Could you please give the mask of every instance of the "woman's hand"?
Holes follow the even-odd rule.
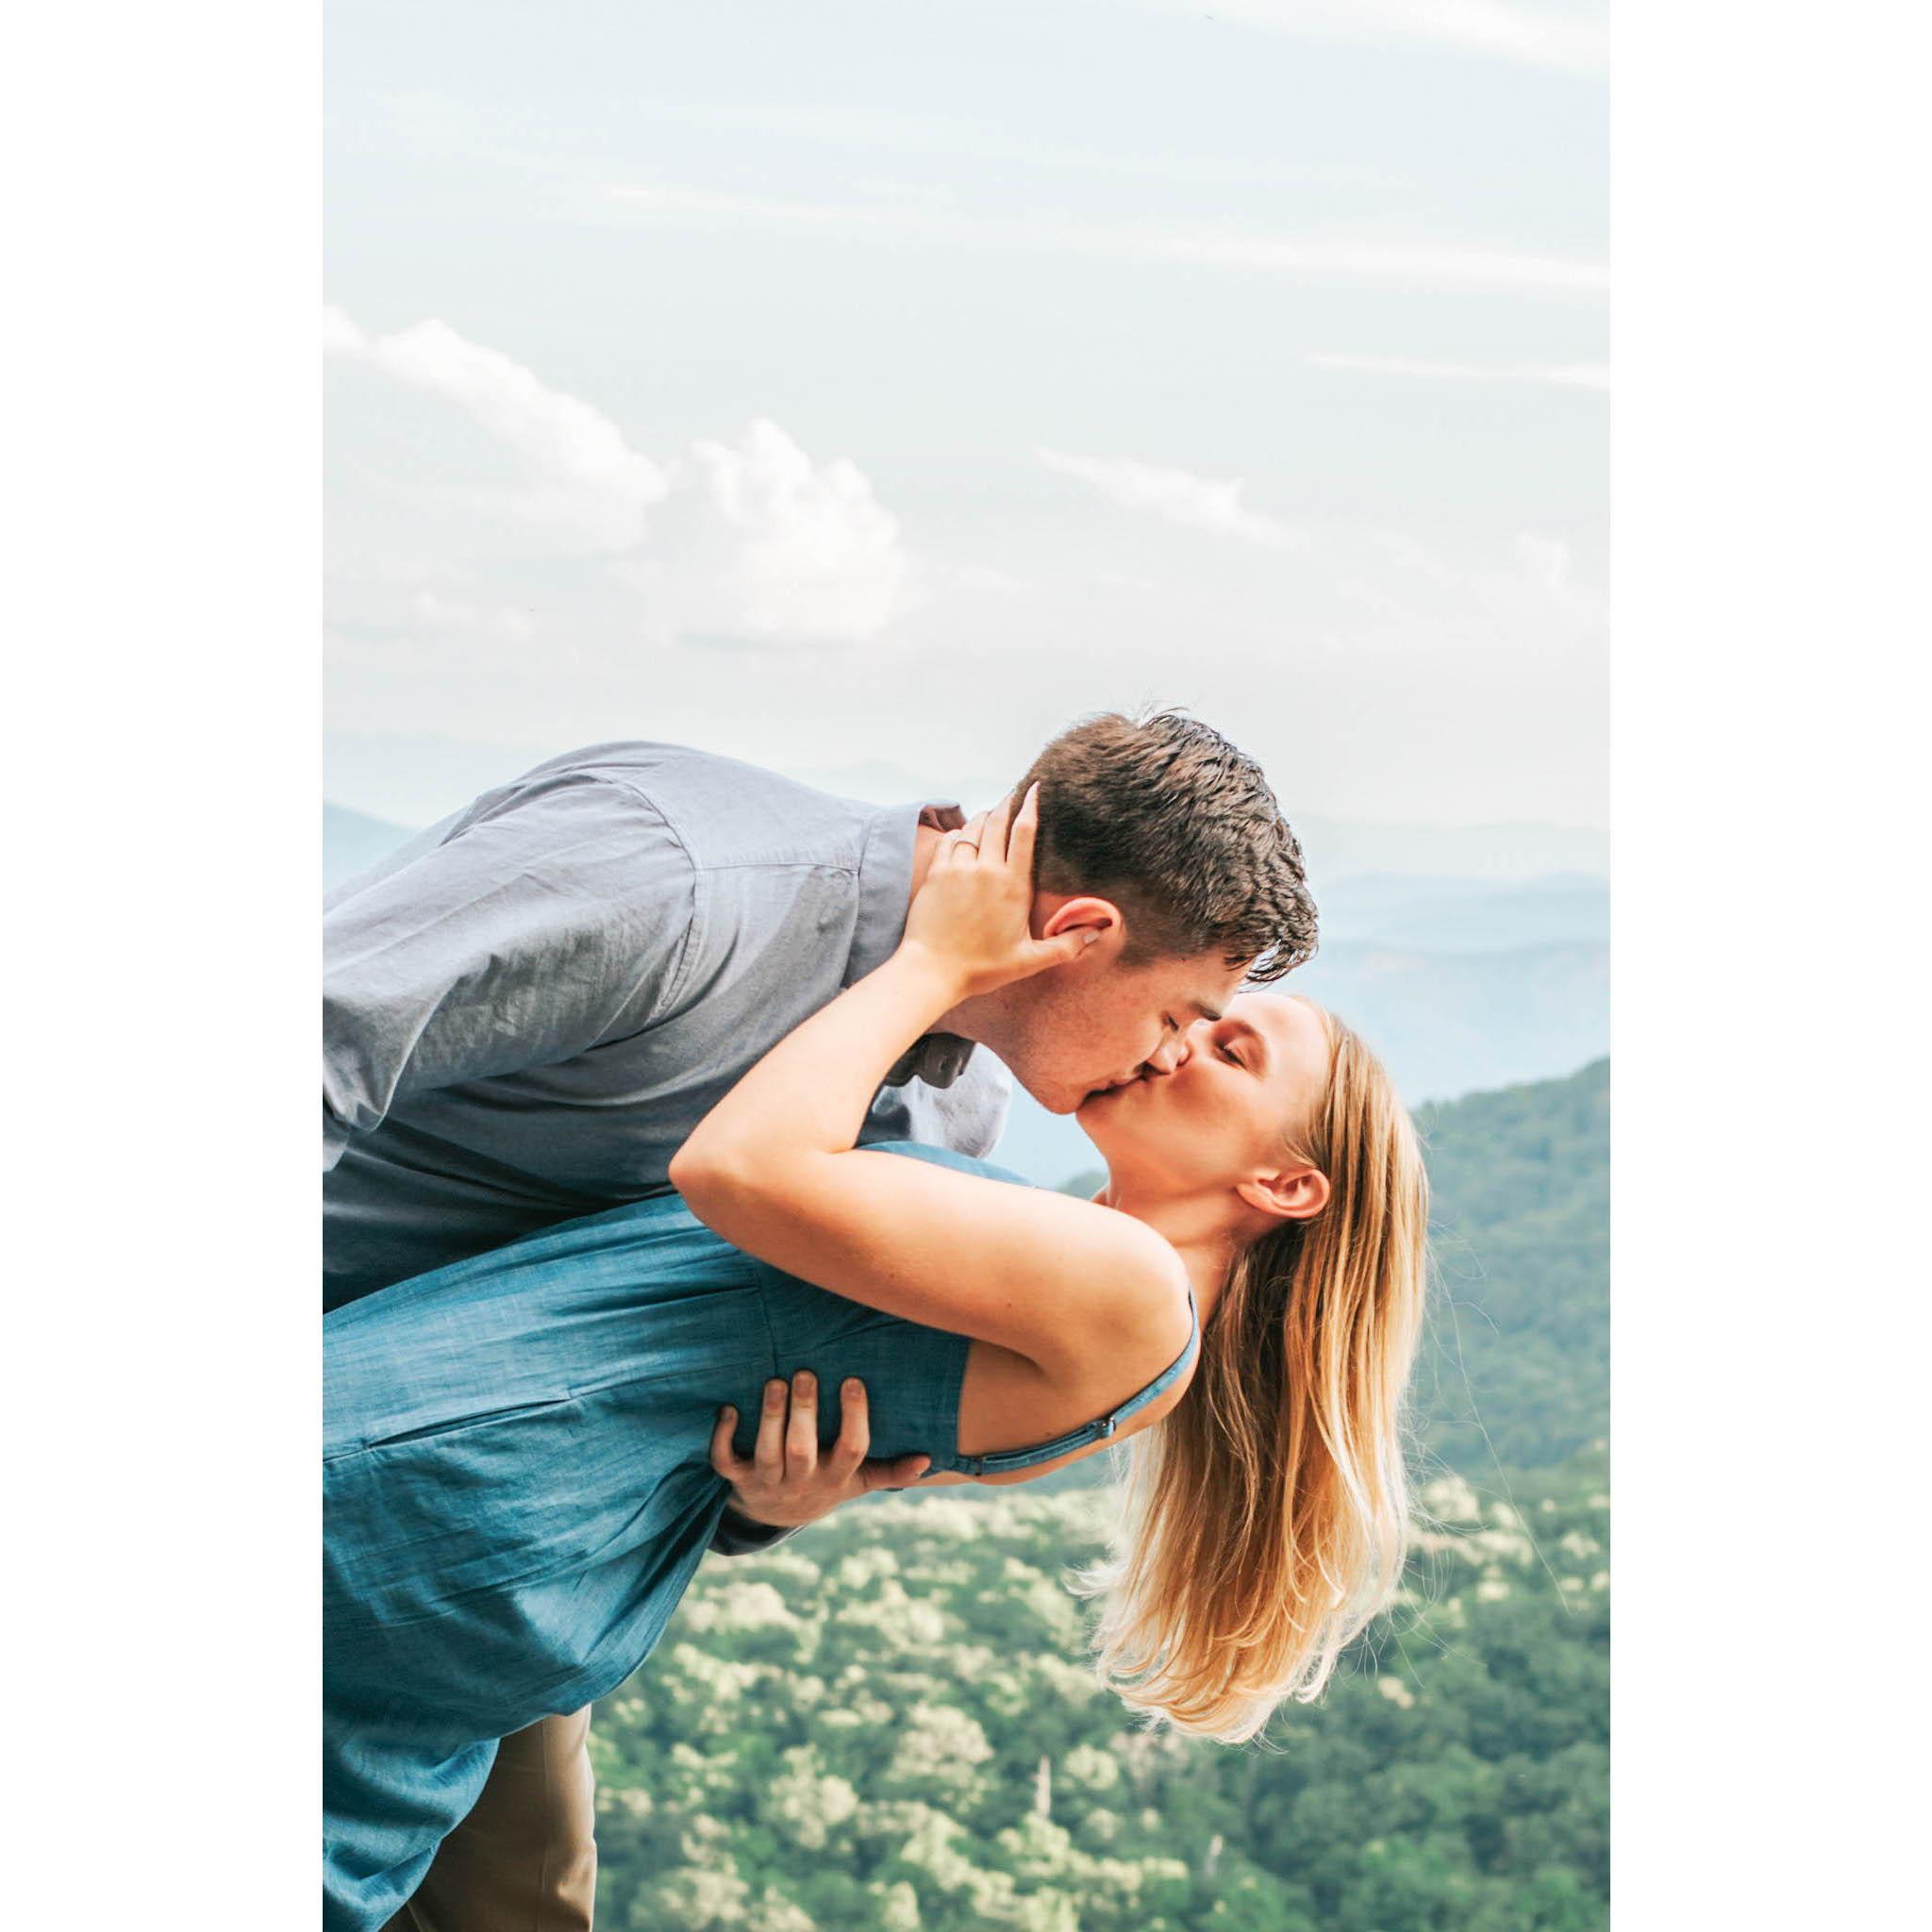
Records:
[[[741,1514],[768,1526],[796,1528],[818,1519],[844,1501],[879,1490],[903,1488],[914,1482],[929,1465],[930,1457],[918,1455],[868,1462],[869,1415],[864,1386],[857,1377],[842,1386],[841,1435],[822,1459],[819,1447],[816,1377],[802,1371],[789,1382],[776,1378],[766,1385],[754,1456],[741,1460],[734,1452],[735,1408],[722,1408],[712,1438],[710,1461],[715,1472],[733,1486],[732,1506]]]
[[[1035,785],[1014,816],[1011,797],[941,839],[924,880],[913,900],[901,946],[931,957],[958,980],[960,998],[982,993],[1077,958],[1099,934],[1086,927],[1046,940],[1034,940],[1030,930],[1039,793]]]

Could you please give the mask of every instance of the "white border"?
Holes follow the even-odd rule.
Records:
[[[9,1054],[5,1451],[11,1493],[7,1678],[18,1786],[7,1917],[13,1925],[282,1926],[312,1923],[318,1768],[315,1448],[319,1436],[312,1068],[320,571],[319,17],[300,8],[193,4],[40,8],[11,31],[0,106],[11,211],[5,318],[9,524],[6,1003]]]
[[[1619,1910],[1628,1926],[1868,1924],[1912,1897],[1924,1773],[1915,1424],[1924,1378],[1922,921],[1926,353],[1924,25],[1876,0],[1796,15],[1624,2],[1618,33],[1616,1285],[1619,1567],[1615,1826]],[[21,214],[6,312],[13,545],[8,837],[11,1138],[5,1443],[13,1493],[10,1666],[28,1813],[17,1812],[12,1918],[34,1925],[129,1916],[150,1926],[307,1924],[314,1905],[312,921],[318,728],[318,24],[313,13],[206,5],[40,11],[11,44],[0,120]]]
[[[1917,1494],[1900,1485],[1924,1376],[1921,1110],[1924,1098],[1918,774],[1923,767],[1926,391],[1924,25],[1913,11],[1865,1],[1837,9],[1690,8],[1623,0],[1615,71],[1615,415],[1614,1467],[1617,1534],[1613,1812],[1615,1908],[1626,1927],[1879,1925],[1922,1890],[1914,1870],[1923,1822],[1923,1674],[1914,1641]]]

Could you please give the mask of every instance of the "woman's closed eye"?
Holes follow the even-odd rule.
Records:
[[[1214,1046],[1224,1059],[1244,1071],[1259,1073],[1265,1069],[1266,1056],[1260,1040],[1253,1028],[1242,1021],[1231,1020],[1215,1036]]]

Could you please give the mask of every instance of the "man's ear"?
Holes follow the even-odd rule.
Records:
[[[1042,892],[1035,897],[1036,937],[1045,941],[1069,932],[1084,930],[1094,932],[1102,941],[1110,934],[1124,934],[1124,919],[1118,907],[1108,900],[1091,895],[1066,898]]]
[[[1282,1219],[1310,1220],[1326,1207],[1331,1192],[1328,1178],[1313,1166],[1298,1165],[1262,1174],[1239,1184],[1236,1191],[1241,1200],[1256,1210]]]

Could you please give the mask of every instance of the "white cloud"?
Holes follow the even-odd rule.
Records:
[[[1553,537],[1517,537],[1517,559],[1527,578],[1554,597],[1563,597],[1569,591],[1569,545]]]
[[[841,147],[866,154],[933,154],[954,162],[1018,163],[1031,171],[1066,170],[1103,174],[1112,180],[1135,176],[1216,185],[1265,183],[1279,187],[1288,181],[1318,179],[1330,186],[1344,178],[1371,180],[1374,172],[1361,163],[1326,162],[1319,164],[1186,154],[1169,146],[1138,150],[1105,144],[1081,145],[1035,137],[1013,125],[936,112],[923,100],[918,111],[848,102],[835,107],[733,106],[714,100],[633,102],[638,116],[682,125]]]
[[[1503,381],[1582,388],[1607,391],[1610,386],[1610,372],[1607,364],[1492,366],[1336,353],[1307,353],[1302,358],[1310,365],[1345,372],[1426,379],[1478,382]]]
[[[1541,379],[1556,384],[1607,391],[1611,386],[1611,370],[1608,364],[1580,364],[1552,367],[1541,372]]]
[[[1527,64],[1575,72],[1599,71],[1608,64],[1608,25],[1602,8],[1518,4],[1518,0],[1215,0],[1211,10],[1213,19],[1302,37],[1419,41],[1457,46]],[[1210,10],[1198,0],[1141,0],[1158,10],[1197,14]]]
[[[1568,544],[1560,541],[1529,534],[1519,534],[1515,543],[1517,559],[1524,574],[1532,582],[1554,596],[1562,597],[1570,588],[1571,549]]]
[[[1413,635],[1434,634],[1443,645],[1480,643],[1485,650],[1507,648],[1533,653],[1599,651],[1607,638],[1608,601],[1601,586],[1577,575],[1573,543],[1550,535],[1518,531],[1501,553],[1490,545],[1454,557],[1405,532],[1381,531],[1372,539],[1373,559],[1361,559],[1355,578],[1337,572],[1339,591],[1351,605],[1391,617],[1404,614]]]
[[[1473,582],[1485,608],[1503,625],[1519,628],[1524,635],[1564,646],[1582,645],[1599,650],[1608,636],[1609,601],[1601,588],[1578,579],[1573,567],[1573,549],[1567,541],[1540,534],[1519,533],[1511,545],[1514,568],[1478,571]]]
[[[1148,232],[1133,239],[1138,253],[1224,266],[1266,270],[1316,278],[1366,279],[1410,286],[1489,287],[1552,292],[1594,293],[1608,288],[1608,267],[1593,260],[1462,246],[1348,240],[1303,240],[1240,235]]]
[[[652,627],[713,643],[765,646],[867,641],[877,636],[921,600],[920,569],[867,476],[846,458],[818,463],[774,422],[757,418],[735,442],[697,441],[675,473],[675,489],[657,530],[653,557],[621,566],[622,577],[641,594]]]
[[[325,305],[323,311],[323,345],[325,354],[355,354],[367,352],[370,340],[347,313],[335,305]]]
[[[485,606],[444,596],[426,589],[417,591],[409,599],[408,609],[411,619],[432,630],[520,643],[534,638],[538,627],[530,610],[508,606]]]
[[[646,512],[667,494],[665,473],[648,458],[632,449],[616,425],[589,403],[545,385],[531,371],[501,352],[472,341],[440,320],[428,319],[389,335],[369,336],[341,308],[325,309],[325,351],[369,363],[398,381],[446,398],[529,463],[535,486],[522,501],[532,521],[556,523],[575,530],[593,547],[626,548],[642,539]]]
[[[817,462],[774,421],[755,419],[736,441],[695,441],[683,458],[662,465],[631,447],[616,425],[591,405],[545,385],[525,366],[434,320],[375,338],[333,307],[324,316],[325,348],[451,401],[525,459],[531,475],[510,505],[525,520],[569,528],[579,546],[615,554],[613,575],[637,594],[648,636],[756,646],[863,641],[876,637],[922,599],[922,568],[865,475],[847,458]],[[534,628],[521,611],[458,602],[420,589],[400,616],[410,625],[507,644],[528,639]],[[448,492],[450,503],[474,507],[484,500],[465,484]]]
[[[843,230],[918,235],[964,244],[1150,262],[1181,262],[1281,274],[1304,279],[1372,280],[1407,287],[1489,287],[1532,292],[1598,293],[1608,287],[1608,269],[1600,261],[1476,247],[1367,239],[1281,237],[1224,228],[1197,229],[973,217],[936,208],[857,202],[813,203],[715,192],[666,183],[631,183],[608,186],[606,197],[645,218],[704,223],[740,221],[821,232]]]
[[[1052,470],[1085,482],[1122,508],[1148,513],[1187,527],[1237,538],[1274,548],[1299,547],[1306,536],[1287,524],[1248,508],[1241,503],[1243,481],[1208,479],[1185,471],[1123,458],[1095,458],[1064,454],[1041,447],[1035,452],[1040,461]]]

